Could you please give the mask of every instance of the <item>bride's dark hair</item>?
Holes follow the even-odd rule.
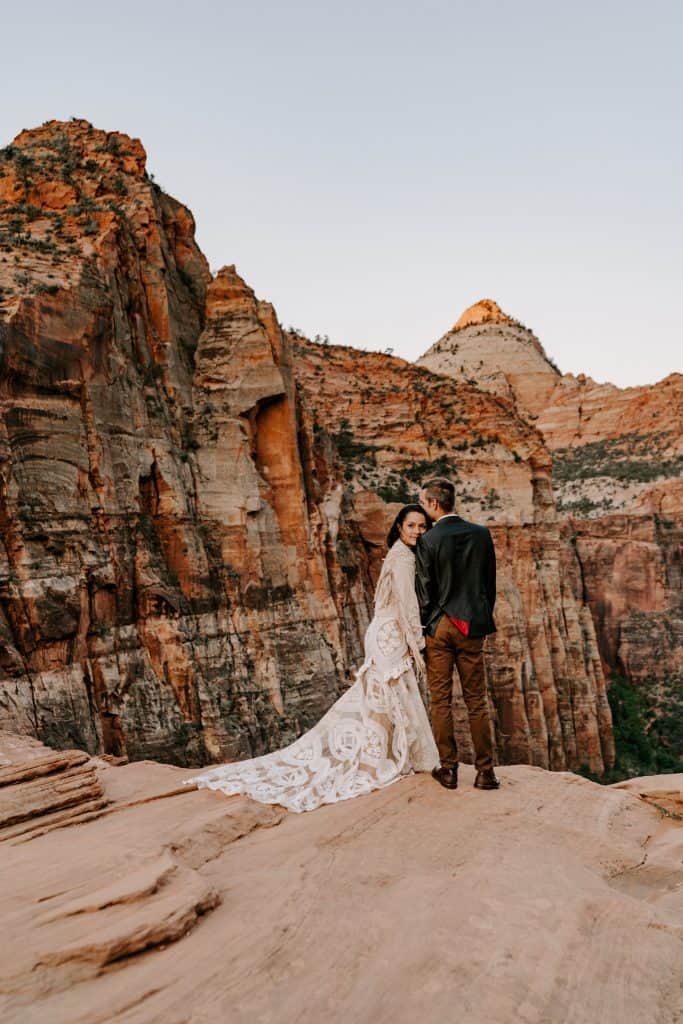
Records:
[[[390,549],[399,538],[399,528],[410,513],[415,512],[421,514],[425,520],[426,528],[429,529],[431,525],[429,517],[423,507],[417,503],[411,503],[402,507],[398,513],[393,523],[387,536],[387,544]]]

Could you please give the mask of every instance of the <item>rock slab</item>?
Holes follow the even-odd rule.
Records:
[[[466,1024],[640,1022],[675,1024],[681,1020],[680,968],[683,937],[683,776],[657,777],[605,789],[574,775],[521,766],[501,768],[502,788],[493,794],[473,789],[473,770],[464,768],[459,790],[447,793],[426,776],[410,776],[383,791],[301,815],[202,790],[179,789],[189,770],[143,762],[122,766],[101,765],[97,771],[111,803],[98,818],[0,846],[3,930],[0,942],[0,1011],[7,1024],[220,1024],[371,1021],[381,1024],[439,1024],[456,1018]]]

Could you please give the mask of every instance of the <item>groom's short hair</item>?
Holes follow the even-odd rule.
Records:
[[[453,483],[446,478],[437,477],[429,479],[422,484],[422,490],[430,499],[438,503],[445,513],[449,513],[453,511],[455,504],[455,487]]]

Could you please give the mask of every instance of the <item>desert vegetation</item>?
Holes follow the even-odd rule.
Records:
[[[612,715],[616,754],[615,766],[601,776],[596,776],[584,767],[580,770],[584,776],[604,784],[609,784],[634,777],[683,771],[683,675],[675,675],[664,681],[651,680],[645,686],[639,686],[618,675],[613,677],[609,685],[608,698]]]
[[[94,159],[63,130],[56,128],[53,133],[41,136],[37,142],[15,143],[0,149],[0,181],[4,179],[0,202],[0,263],[11,264],[10,274],[6,274],[0,297],[0,303],[21,295],[56,294],[72,259],[84,255],[84,243],[113,221],[126,228],[126,219],[131,210],[142,208],[140,196],[130,195],[130,177],[124,171],[124,160],[132,155],[116,135],[110,135],[106,143],[93,147],[100,159]],[[54,208],[45,198],[45,190],[57,198]],[[160,191],[150,176],[144,176],[154,191]],[[78,122],[90,132],[95,132],[87,122]]]
[[[683,456],[666,456],[666,443],[669,435],[663,432],[649,435],[628,434],[616,439],[607,438],[578,447],[556,449],[554,454],[553,477],[555,483],[560,484],[602,477],[611,478],[621,483],[648,482],[661,477],[679,476],[683,471]]]

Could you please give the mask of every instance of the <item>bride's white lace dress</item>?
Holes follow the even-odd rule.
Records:
[[[429,771],[438,764],[438,754],[416,677],[424,671],[421,650],[424,644],[414,586],[415,556],[409,547],[397,539],[385,559],[375,593],[375,614],[365,636],[365,659],[354,682],[317,724],[290,746],[254,759],[222,765],[186,782],[232,795],[245,794],[262,803],[279,804],[299,813],[385,787],[412,771]]]

